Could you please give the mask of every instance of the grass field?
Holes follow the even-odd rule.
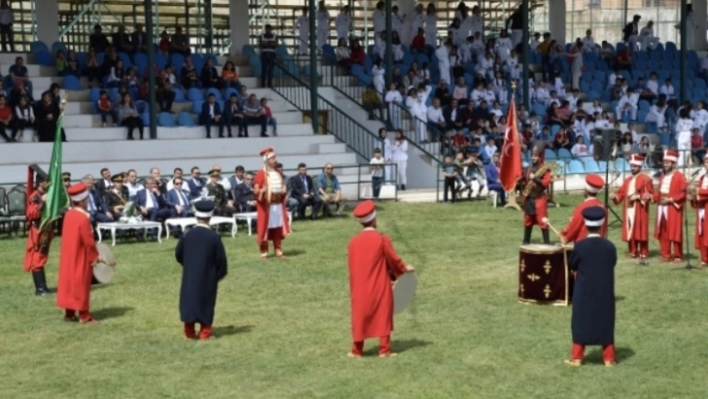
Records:
[[[398,253],[418,269],[421,282],[414,304],[394,320],[393,349],[400,353],[396,359],[376,358],[377,341],[366,341],[367,359],[348,359],[350,341],[346,243],[360,228],[351,218],[294,224],[295,233],[284,242],[288,260],[259,261],[254,239],[241,232],[235,239],[223,236],[229,257],[229,275],[220,285],[215,324],[216,341],[190,342],[183,339],[177,304],[181,269],[174,260],[175,239],[159,244],[119,244],[113,249],[120,265],[112,284],[94,287],[91,299],[93,315],[103,322],[95,327],[62,322],[54,297],[34,298],[30,276],[22,272],[24,239],[0,237],[0,398],[380,398],[643,398],[705,398],[708,394],[706,375],[708,360],[708,271],[688,271],[656,262],[658,244],[651,242],[653,260],[647,268],[625,259],[617,223],[611,227],[611,237],[618,245],[621,261],[616,270],[618,367],[610,369],[603,368],[598,348],[589,349],[585,366],[574,370],[562,364],[570,349],[570,308],[518,304],[518,247],[522,237],[521,216],[515,211],[494,209],[479,202],[446,206],[431,204],[382,204],[380,211],[380,229],[391,235]],[[580,196],[560,196],[563,207],[549,211],[551,220],[561,228]],[[48,280],[55,283],[59,245],[54,245],[48,271]],[[538,242],[541,233],[535,229],[533,239]]]

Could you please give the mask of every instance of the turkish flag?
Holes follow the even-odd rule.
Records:
[[[515,105],[513,97],[508,112],[506,132],[504,142],[502,149],[500,164],[500,182],[507,193],[514,189],[517,179],[521,177],[522,171],[522,161],[519,136],[517,126],[517,117]]]

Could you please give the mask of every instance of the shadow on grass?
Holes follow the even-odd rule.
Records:
[[[615,351],[616,362],[619,364],[627,360],[635,355],[635,352],[631,348],[625,347],[617,347]],[[591,364],[604,364],[602,357],[602,349],[595,349],[587,355],[584,360],[584,363]]]
[[[624,300],[627,298],[623,296],[615,296],[615,302],[619,302]]]
[[[118,318],[123,316],[127,313],[135,309],[131,307],[110,307],[108,308],[100,309],[94,312],[92,312],[92,316],[99,320],[109,319],[114,318]]]
[[[212,331],[215,337],[222,337],[239,334],[240,333],[246,333],[251,332],[254,327],[253,325],[246,325],[237,327],[232,325],[221,327],[214,327]]]
[[[283,251],[285,256],[288,257],[295,257],[306,254],[306,251],[299,249],[290,249]]]
[[[416,339],[411,339],[409,340],[392,340],[391,345],[391,351],[395,353],[401,353],[414,348],[427,346],[433,344],[433,342]],[[374,356],[378,355],[379,346],[369,349],[364,352],[364,356]]]

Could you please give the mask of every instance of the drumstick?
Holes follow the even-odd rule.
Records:
[[[557,235],[558,235],[561,240],[563,244],[565,244],[565,240],[563,236],[551,225],[548,218],[544,217],[542,220],[542,222],[546,223],[553,232]]]

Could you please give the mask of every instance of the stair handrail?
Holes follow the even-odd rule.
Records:
[[[122,25],[123,21],[108,7],[100,0],[90,0],[81,10],[60,32],[58,38],[59,41],[71,30],[90,9],[97,3],[101,6],[117,21]],[[99,22],[100,25],[100,19]]]

